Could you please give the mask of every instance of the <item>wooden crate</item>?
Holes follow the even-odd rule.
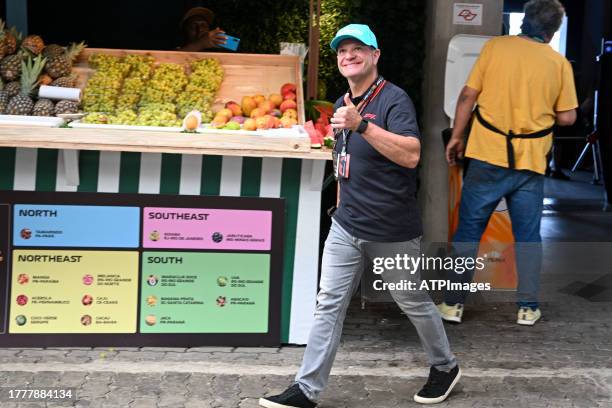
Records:
[[[240,103],[243,96],[249,95],[262,94],[266,96],[273,93],[280,93],[281,86],[286,83],[295,83],[297,88],[298,122],[303,125],[305,121],[301,66],[297,56],[257,54],[215,53],[168,51],[157,51],[87,48],[79,56],[74,66],[74,70],[79,74],[79,87],[84,88],[87,80],[94,72],[87,63],[89,56],[93,54],[104,54],[118,56],[124,56],[130,54],[153,56],[158,64],[168,62],[183,64],[188,66],[191,61],[206,58],[215,58],[221,62],[225,72],[224,80],[217,95],[217,105],[232,100]]]
[[[76,149],[110,151],[129,151],[159,153],[214,154],[261,157],[295,157],[327,160],[329,155],[316,150],[311,150],[309,138],[296,130],[294,134],[279,137],[268,135],[248,134],[226,130],[204,134],[167,133],[141,129],[115,130],[102,125],[97,129],[67,128],[42,128],[26,124],[17,126],[13,125],[0,125],[0,146],[40,148]],[[226,72],[216,101],[220,105],[230,100],[238,102],[246,95],[279,93],[282,85],[289,82],[297,84],[298,122],[303,125],[305,119],[301,69],[298,57],[294,56],[216,53],[195,53],[172,51],[154,51],[107,49],[86,49],[75,62],[74,71],[79,75],[78,86],[84,88],[88,78],[96,71],[90,68],[87,61],[90,55],[98,53],[119,56],[130,54],[151,55],[157,63],[171,62],[184,64],[188,68],[189,61],[210,57],[218,59]]]

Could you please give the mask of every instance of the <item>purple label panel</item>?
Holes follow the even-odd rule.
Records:
[[[150,248],[238,250],[252,250],[269,251],[271,247],[272,211],[246,210],[232,210],[189,208],[169,208],[145,207],[143,214],[143,248]]]

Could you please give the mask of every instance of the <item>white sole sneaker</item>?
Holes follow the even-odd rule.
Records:
[[[540,309],[535,310],[537,311],[529,311],[529,313],[524,313],[519,311],[517,319],[517,324],[527,326],[533,326],[541,318],[541,314]],[[527,318],[527,317],[531,317],[532,318]]]
[[[462,318],[460,317],[452,316],[448,316],[440,313],[442,320],[449,322],[456,323],[460,323],[462,322]]]
[[[517,324],[527,326],[533,326],[540,318],[541,317],[537,317],[535,320],[531,320],[517,319]]]
[[[280,404],[261,398],[259,399],[259,404],[261,407],[270,408],[297,408],[289,405],[284,405]]]
[[[462,319],[463,311],[463,305],[458,304],[454,306],[448,306],[444,301],[443,303],[436,305],[436,307],[441,317],[444,321],[455,323],[461,323]]]
[[[416,394],[414,396],[414,401],[421,404],[435,404],[440,403],[447,399],[454,387],[458,382],[462,374],[460,367],[457,375],[449,387],[445,394],[439,397],[435,398],[425,398],[421,397]]]

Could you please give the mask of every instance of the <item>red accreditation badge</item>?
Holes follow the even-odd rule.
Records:
[[[337,168],[338,172],[338,176],[347,179],[349,178],[350,162],[350,154],[343,152],[338,157],[338,163]]]

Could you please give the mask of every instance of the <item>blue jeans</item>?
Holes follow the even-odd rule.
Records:
[[[540,228],[543,204],[544,176],[531,171],[510,169],[497,166],[475,159],[471,159],[462,190],[458,228],[453,238],[453,246],[456,253],[472,257],[477,255],[479,243],[492,213],[502,198],[506,197],[515,243],[515,251],[518,280],[517,299],[519,307],[530,307],[534,309],[538,307],[539,278],[542,261],[542,254]],[[448,291],[445,295],[445,302],[449,304],[464,303],[468,292],[462,291]],[[450,272],[449,279],[454,282],[471,282],[474,273],[473,269],[462,274]]]
[[[295,379],[300,388],[311,401],[317,401],[321,393],[326,387],[340,341],[343,324],[351,298],[360,281],[365,259],[372,257],[373,252],[389,257],[398,254],[406,254],[411,257],[419,257],[421,253],[420,237],[407,242],[374,243],[357,238],[351,235],[333,219],[332,224],[324,247],[321,271],[320,290],[317,296],[314,324],[310,332],[301,367]],[[391,290],[390,294],[415,327],[430,364],[443,371],[448,371],[457,365],[456,359],[451,351],[440,315],[427,293],[419,290]],[[420,282],[420,273],[413,275],[403,270],[385,270],[381,276],[385,282],[398,283],[407,280]]]

